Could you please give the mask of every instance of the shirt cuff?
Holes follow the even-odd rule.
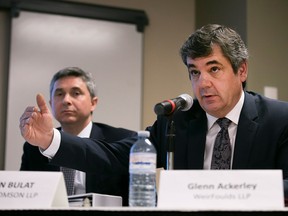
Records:
[[[50,159],[52,159],[54,157],[58,150],[60,146],[61,139],[61,135],[59,131],[60,130],[58,130],[54,128],[53,129],[54,132],[52,141],[49,147],[45,150],[44,150],[40,148],[39,149],[42,154]]]

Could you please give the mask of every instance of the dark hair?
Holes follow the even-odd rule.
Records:
[[[92,74],[81,69],[77,67],[67,67],[57,72],[53,77],[50,83],[50,97],[52,96],[52,92],[54,87],[55,82],[61,78],[70,76],[79,77],[86,83],[86,85],[91,97],[92,98],[96,96],[96,84],[92,77]]]
[[[249,56],[248,51],[243,41],[238,33],[232,29],[222,25],[214,24],[208,24],[199,29],[195,32],[189,36],[189,38],[185,41],[180,50],[180,54],[185,65],[187,65],[187,57],[194,59],[200,57],[204,57],[210,55],[212,52],[212,46],[215,44],[219,45],[222,51],[224,56],[228,59],[232,66],[234,73],[236,74],[240,66],[243,62],[247,61]],[[243,82],[243,89],[245,86],[247,82]]]

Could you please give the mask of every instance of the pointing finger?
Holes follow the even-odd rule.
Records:
[[[45,99],[43,95],[41,94],[37,94],[36,98],[37,104],[39,108],[41,113],[43,114],[44,113],[49,113],[49,110],[45,101]]]

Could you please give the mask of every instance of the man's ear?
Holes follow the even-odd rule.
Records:
[[[93,97],[91,100],[91,110],[92,108],[91,112],[93,112],[95,109],[97,105],[98,101],[98,97]]]
[[[240,66],[238,70],[238,73],[242,82],[246,81],[248,76],[248,65],[247,61],[244,61]]]

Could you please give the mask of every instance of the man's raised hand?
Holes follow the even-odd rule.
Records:
[[[38,146],[43,149],[45,149],[49,147],[53,138],[53,117],[47,105],[43,96],[43,95],[39,94],[36,96],[37,106],[39,107],[33,106],[28,106],[20,118],[20,122],[19,126],[20,128],[21,134],[26,141],[33,145]]]

